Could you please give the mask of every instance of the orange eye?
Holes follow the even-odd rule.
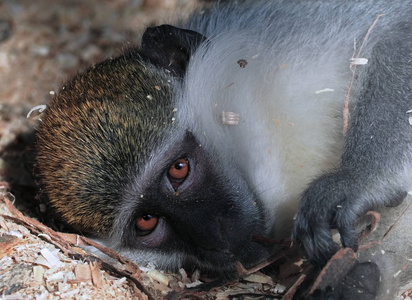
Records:
[[[136,223],[137,227],[141,232],[142,235],[147,234],[154,230],[156,227],[158,223],[158,217],[148,214],[137,219]]]
[[[189,165],[186,159],[182,158],[175,161],[170,167],[168,172],[170,179],[180,181],[184,180],[187,176],[189,172]]]

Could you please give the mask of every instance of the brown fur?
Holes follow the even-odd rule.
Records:
[[[102,234],[110,232],[116,208],[120,202],[124,179],[131,169],[135,170],[148,153],[147,140],[154,141],[149,145],[155,145],[165,127],[172,124],[172,108],[170,101],[171,88],[169,84],[171,78],[149,66],[145,66],[137,55],[131,54],[106,61],[90,68],[84,73],[76,76],[64,86],[49,104],[41,122],[37,137],[37,162],[41,184],[51,205],[64,220],[78,230]],[[147,117],[151,112],[152,118]]]

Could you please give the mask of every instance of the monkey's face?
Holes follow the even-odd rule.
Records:
[[[191,270],[198,268],[204,271],[216,273],[223,272],[233,272],[238,262],[248,268],[257,263],[268,255],[268,249],[254,241],[254,237],[265,235],[265,229],[261,207],[240,174],[231,174],[237,170],[223,170],[223,166],[214,154],[198,144],[194,136],[189,131],[180,136],[175,132],[175,137],[166,139],[166,143],[155,151],[145,166],[131,176],[124,191],[124,195],[115,220],[112,236],[121,247],[126,247],[137,260],[149,263],[155,256],[154,263],[163,268],[184,268]]]
[[[181,83],[178,79],[141,61],[140,56],[122,57],[98,64],[67,83],[49,104],[38,131],[37,161],[43,192],[50,201],[51,205],[63,220],[80,230],[111,239],[114,244],[141,263],[152,263],[161,268],[173,270],[183,267],[187,269],[198,269],[213,273],[234,273],[238,261],[246,268],[256,264],[268,255],[268,250],[261,244],[254,242],[254,236],[264,236],[266,231],[261,205],[246,181],[236,168],[231,168],[214,153],[214,149],[204,149],[196,140],[189,128],[182,128],[174,117],[174,105],[175,91]]]

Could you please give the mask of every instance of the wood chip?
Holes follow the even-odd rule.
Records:
[[[42,266],[33,266],[33,274],[34,278],[36,281],[41,282],[43,281],[44,269]]]
[[[101,288],[103,285],[103,281],[102,274],[99,267],[98,263],[94,262],[90,263],[92,264],[89,264],[92,280],[93,285],[98,288]]]
[[[147,272],[147,275],[154,280],[158,281],[158,282],[163,284],[167,286],[168,286],[170,280],[171,279],[162,272],[155,269],[152,269]]]
[[[221,120],[223,125],[239,125],[240,117],[240,115],[234,112],[222,111]]]
[[[48,248],[44,248],[40,251],[42,255],[46,260],[47,261],[47,265],[49,268],[56,267],[63,267],[64,265],[55,254],[51,252]]]
[[[1,236],[0,239],[0,259],[1,259],[5,256],[9,256],[10,254],[13,250],[13,248],[20,244],[24,242],[24,241],[14,236],[8,235],[4,234],[6,235]]]
[[[92,281],[91,272],[89,265],[85,264],[78,264],[80,265],[76,265],[74,271],[76,278],[77,281],[82,282],[90,282]]]
[[[260,272],[258,272],[248,275],[245,277],[243,279],[250,282],[259,283],[268,284],[272,286],[274,285],[274,283],[271,277],[264,274]]]

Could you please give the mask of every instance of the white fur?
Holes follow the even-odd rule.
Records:
[[[184,126],[186,121],[189,128],[195,133],[203,147],[215,147],[224,148],[222,161],[242,167],[240,171],[249,175],[250,185],[256,189],[265,206],[268,219],[276,222],[282,229],[291,224],[299,196],[310,180],[320,173],[337,164],[342,138],[342,110],[349,78],[349,56],[334,62],[336,57],[330,53],[322,53],[312,61],[297,58],[302,49],[284,49],[266,44],[251,34],[231,31],[214,38],[209,46],[199,50],[193,58],[188,72],[176,119]],[[239,114],[239,125],[224,125],[221,120],[222,111],[229,111]],[[247,60],[247,65],[242,69],[237,62],[241,59]],[[315,93],[325,88],[333,89],[333,92]],[[191,120],[196,120],[196,126],[192,129]]]

